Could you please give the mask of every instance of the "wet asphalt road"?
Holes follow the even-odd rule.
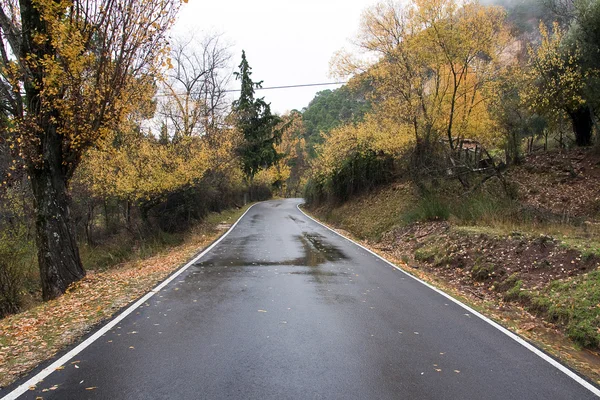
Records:
[[[589,399],[597,397],[540,358],[466,310],[302,215],[295,207],[301,200],[282,200],[257,204],[220,244],[112,330],[38,385],[37,390],[28,392],[21,398],[72,399]]]

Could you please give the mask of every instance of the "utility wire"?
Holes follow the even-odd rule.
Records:
[[[308,87],[321,86],[336,85],[345,84],[348,82],[332,82],[328,83],[319,83],[307,84],[291,85],[283,86],[265,87],[255,88],[255,90],[262,90],[283,89],[291,88]],[[238,92],[242,90],[240,89],[237,89],[233,90],[225,90],[225,92]]]
[[[259,90],[263,90],[286,89],[293,88],[310,87],[321,86],[342,85],[348,82],[329,82],[327,83],[316,83],[306,84],[290,85],[280,86],[266,87],[254,88],[255,91]],[[221,91],[222,93],[239,92],[242,90],[240,89],[229,89]],[[156,96],[172,96],[175,94],[169,93],[160,93]],[[178,93],[181,95],[185,95],[184,93]]]

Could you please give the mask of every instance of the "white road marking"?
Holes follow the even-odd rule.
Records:
[[[600,389],[599,389],[562,364],[557,361],[516,334],[512,332],[465,304],[439,289],[409,273],[383,257],[362,245],[343,235],[312,217],[305,213],[298,203],[297,209],[306,217],[339,236],[347,240],[378,258],[392,267],[398,270],[455,303],[500,331],[538,356],[568,376],[595,395],[600,397]]]
[[[239,219],[220,238],[181,268],[133,304],[120,314],[97,331],[91,336],[47,367],[5,396],[0,400],[12,400],[16,399],[51,374],[59,367],[66,363],[105,334],[147,301],[180,275],[192,265],[209,252],[223,240],[237,225],[256,203],[249,207]]]

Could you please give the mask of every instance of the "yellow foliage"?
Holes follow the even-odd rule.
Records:
[[[66,0],[30,0],[3,5],[3,29],[13,57],[4,50],[0,57],[0,76],[8,98],[14,148],[30,169],[41,169],[49,160],[45,150],[58,140],[61,148],[59,160],[69,177],[73,173],[85,151],[107,136],[133,112],[139,109],[139,104],[147,102],[154,93],[154,80],[158,73],[166,42],[165,31],[172,22],[179,5],[179,0],[150,0],[141,2],[130,0],[118,0],[109,3]],[[27,12],[21,12],[20,6],[28,8]]]
[[[94,149],[88,152],[75,178],[90,187],[94,196],[115,197],[135,201],[149,200],[199,182],[208,170],[224,172],[241,184],[242,178],[234,151],[236,146],[237,134],[231,130],[224,130],[219,136],[218,142],[209,143],[205,138],[199,137],[183,138],[175,143],[161,144],[152,136],[146,136],[138,132],[130,126],[128,130],[118,132],[105,139]]]
[[[454,0],[413,0],[407,3],[381,3],[367,10],[363,15],[357,41],[360,48],[366,51],[373,61],[368,69],[363,65],[369,58],[358,60],[348,55],[338,56],[333,62],[333,69],[347,73],[352,72],[359,75],[359,79],[367,80],[375,86],[375,100],[380,106],[378,111],[387,117],[396,119],[405,127],[410,126],[416,140],[443,137],[452,145],[459,139],[467,137],[492,144],[498,136],[488,110],[490,89],[507,63],[503,56],[512,39],[505,23],[505,13],[501,7],[484,6],[471,1],[461,2]]]
[[[564,35],[562,28],[555,22],[551,33],[544,24],[540,22],[539,29],[542,40],[538,48],[529,47],[528,52],[530,57],[525,79],[526,84],[523,96],[525,103],[529,105],[532,110],[547,115],[555,122],[565,117],[565,111],[575,109],[584,104],[585,100],[582,95],[590,71],[583,71],[578,61],[581,51],[578,47],[570,51],[563,51],[561,46]]]
[[[319,157],[312,164],[313,171],[318,175],[329,175],[351,155],[368,151],[381,152],[387,155],[397,156],[411,144],[415,143],[412,128],[408,125],[402,123],[392,117],[382,116],[383,113],[368,114],[364,121],[355,125],[349,124],[334,129],[325,136],[325,142],[316,148]]]

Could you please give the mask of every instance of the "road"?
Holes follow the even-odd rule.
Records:
[[[254,206],[231,232],[211,251],[114,327],[21,398],[68,399],[555,399],[597,399],[592,392],[499,330],[459,305],[306,217],[296,207],[300,199],[264,202]]]

